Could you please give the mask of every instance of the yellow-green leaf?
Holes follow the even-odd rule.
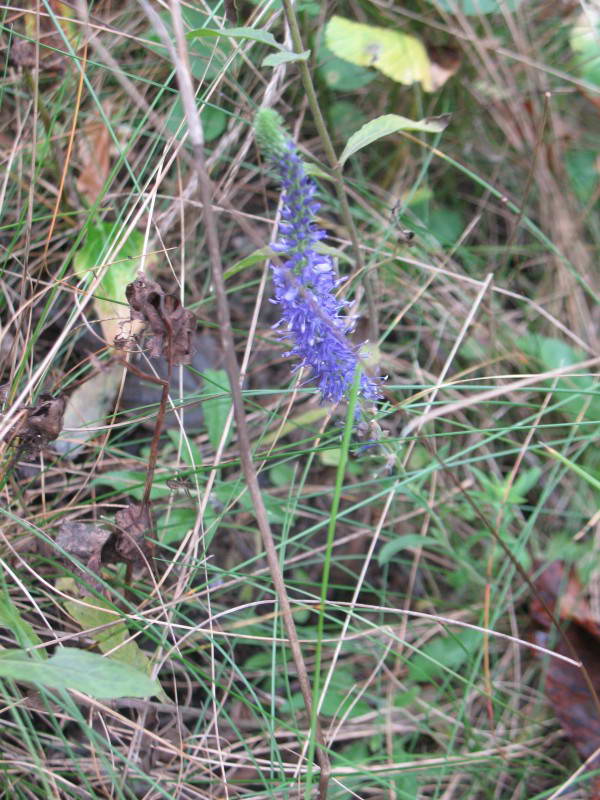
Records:
[[[102,598],[88,597],[80,603],[69,600],[65,600],[63,604],[66,611],[79,625],[83,631],[87,631],[102,653],[110,653],[110,658],[130,666],[146,674],[150,674],[151,666],[149,659],[140,649],[135,639],[128,641],[130,634],[124,622],[115,611],[114,607]],[[59,586],[62,591],[73,595],[77,594],[75,581],[69,578],[59,579]]]
[[[449,114],[424,119],[416,121],[399,115],[387,114],[368,122],[349,138],[340,159],[341,165],[352,155],[360,149],[384,136],[404,130],[408,130],[439,133],[447,127],[450,119]]]
[[[424,44],[415,36],[381,27],[359,23],[334,15],[326,26],[325,41],[328,48],[338,57],[359,66],[376,68],[385,75],[402,84],[408,85],[419,81],[426,92],[434,91],[430,61]]]

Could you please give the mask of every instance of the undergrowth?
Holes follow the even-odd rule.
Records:
[[[0,417],[0,660],[16,659],[13,674],[0,680],[0,773],[5,797],[226,798],[550,798],[570,780],[570,798],[591,796],[575,750],[555,717],[543,687],[557,637],[535,638],[529,611],[536,575],[555,558],[575,567],[598,610],[598,321],[598,87],[572,47],[572,27],[589,4],[490,2],[466,16],[449,1],[327,3],[63,3],[45,0],[27,7],[5,6],[1,12],[4,63],[0,93],[1,206]],[[323,404],[307,370],[298,372],[280,335],[270,264],[277,261],[280,188],[252,127],[261,106],[279,111],[319,192],[315,224],[327,234],[318,245],[345,279],[335,288],[348,313],[359,315],[351,340],[382,397],[362,402],[357,382],[339,405]],[[324,43],[332,14],[421,38],[446,80],[433,90],[336,57]],[[339,164],[336,160],[360,126],[388,113],[419,121],[451,114],[435,131],[409,129],[375,139]],[[131,681],[119,692],[120,673],[65,678],[64,652],[87,651],[153,682],[153,695]],[[165,302],[193,313],[190,352],[183,331],[153,327],[152,308],[165,320]],[[160,297],[132,321],[131,286],[143,272]],[[225,26],[255,28],[260,37],[189,34]],[[189,103],[203,126],[204,147],[195,138]]]

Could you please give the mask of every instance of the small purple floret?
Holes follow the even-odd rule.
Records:
[[[281,218],[278,240],[271,246],[274,251],[285,255],[286,260],[280,265],[271,264],[275,293],[274,301],[281,307],[281,320],[274,326],[283,329],[282,337],[293,341],[293,347],[285,356],[296,356],[301,360],[294,370],[309,366],[321,392],[323,402],[338,402],[349,394],[361,351],[346,338],[354,330],[355,318],[341,313],[348,304],[335,296],[335,290],[344,280],[337,277],[332,258],[317,251],[314,247],[326,234],[312,222],[321,205],[314,199],[317,189],[315,183],[306,175],[303,163],[291,140],[284,151],[271,161],[283,189]],[[359,391],[364,400],[373,402],[380,396],[377,383],[362,372]]]

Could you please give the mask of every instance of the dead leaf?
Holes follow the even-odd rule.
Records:
[[[49,394],[41,394],[36,404],[28,409],[24,418],[12,428],[7,437],[9,444],[13,445],[18,439],[18,445],[21,450],[31,456],[36,454],[50,442],[57,438],[63,428],[63,417],[67,401],[65,394],[54,398]]]
[[[78,146],[81,169],[77,184],[77,189],[92,206],[101,194],[110,170],[110,137],[108,129],[98,113],[85,123],[84,128],[78,138]],[[105,108],[105,113],[110,116],[110,108]]]
[[[531,616],[537,627],[547,630],[551,627],[551,621],[541,602],[543,600],[550,609],[554,609],[560,620],[569,622],[564,629],[564,634],[573,649],[569,647],[562,637],[555,643],[554,652],[573,658],[573,650],[590,677],[591,688],[583,670],[570,663],[554,658],[549,660],[545,686],[546,694],[563,729],[583,758],[588,759],[600,746],[600,627],[585,599],[583,588],[573,570],[567,575],[563,563],[556,561],[547,566],[534,582],[539,596],[533,599],[530,606]],[[593,797],[600,797],[600,778],[592,778]],[[587,764],[587,770],[600,768],[600,757]]]
[[[90,571],[98,575],[103,561],[102,554],[103,549],[113,535],[109,530],[95,523],[85,522],[64,522],[60,527],[56,542],[65,552],[83,562]],[[100,584],[92,580],[87,572],[79,570],[76,566],[75,570],[85,575],[87,581],[99,588]]]
[[[127,563],[133,566],[146,566],[151,563],[154,555],[153,547],[146,535],[153,529],[148,505],[134,503],[132,502],[115,514],[115,522],[119,529],[115,545],[115,549],[118,555]]]
[[[461,57],[460,52],[457,48],[446,46],[435,46],[426,44],[427,53],[430,60],[430,73],[432,88],[433,92],[444,85],[446,81],[456,73],[461,63]]]
[[[159,284],[142,275],[126,287],[126,298],[131,308],[131,321],[142,321],[148,325],[152,333],[148,344],[150,356],[156,358],[163,355],[174,364],[190,363],[192,356],[191,342],[196,320],[195,316],[182,305],[177,297],[165,294]]]

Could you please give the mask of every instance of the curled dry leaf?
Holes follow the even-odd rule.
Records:
[[[122,560],[133,566],[147,566],[153,558],[153,548],[146,536],[152,527],[150,513],[148,505],[134,503],[130,503],[124,508],[117,512],[114,519],[119,530],[115,543],[115,550]]]
[[[430,62],[430,74],[433,91],[439,89],[451,77],[457,72],[461,62],[461,57],[460,52],[457,48],[446,46],[434,46],[426,43],[426,47]]]
[[[131,503],[115,514],[115,523],[117,530],[113,532],[99,524],[88,522],[64,522],[60,527],[56,542],[61,549],[85,564],[87,570],[76,570],[83,575],[88,583],[99,589],[101,584],[90,577],[88,570],[99,576],[102,565],[124,562],[130,569],[134,567],[147,567],[153,557],[153,549],[146,536],[151,529],[150,511],[147,505]]]
[[[108,129],[98,114],[87,121],[78,139],[78,146],[81,169],[77,184],[77,189],[92,206],[100,195],[110,170],[110,137]],[[108,118],[111,114],[108,107],[106,111]]]
[[[564,629],[564,634],[589,676],[589,683],[582,669],[564,661],[554,658],[549,660],[545,686],[546,694],[563,729],[583,758],[588,759],[600,746],[600,630],[600,626],[584,597],[584,590],[574,572],[567,573],[562,563],[557,561],[552,563],[541,572],[535,582],[538,595],[531,602],[530,613],[535,626],[546,630],[551,627],[551,621],[541,601],[556,613],[560,620],[568,623]],[[561,637],[553,649],[558,653],[573,658],[573,651]],[[596,776],[592,781],[592,797],[600,797],[600,781]],[[600,756],[587,765],[587,769],[598,769],[600,765]],[[541,634],[543,642],[548,635]]]
[[[36,404],[28,409],[25,418],[10,431],[8,439],[11,444],[18,438],[19,446],[26,452],[33,454],[37,453],[50,442],[56,439],[62,430],[64,413],[67,401],[66,396],[62,395],[54,397],[48,394],[41,394]]]
[[[64,522],[60,527],[56,542],[59,547],[85,564],[92,573],[99,574],[103,559],[102,554],[103,549],[113,534],[105,528],[94,523],[84,522]],[[83,573],[89,581],[98,587],[99,585],[96,581],[90,580],[88,573],[81,570],[76,570]]]
[[[131,311],[131,320],[143,322],[149,326],[152,335],[149,341],[149,355],[156,358],[162,355],[174,364],[190,363],[192,356],[191,342],[196,320],[195,316],[181,305],[180,301],[174,295],[166,295],[159,284],[142,275],[126,287],[126,295]]]

